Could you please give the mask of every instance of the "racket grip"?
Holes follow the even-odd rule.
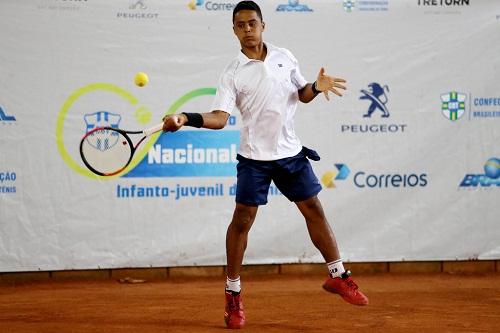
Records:
[[[163,123],[160,123],[150,128],[143,130],[143,134],[146,136],[149,136],[157,132],[161,131],[163,127]]]

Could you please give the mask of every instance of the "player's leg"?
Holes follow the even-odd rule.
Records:
[[[357,286],[350,277],[350,272],[345,272],[334,235],[326,218],[321,204],[316,195],[321,191],[321,186],[311,167],[308,157],[318,160],[319,158],[316,152],[304,148],[299,154],[293,157],[286,159],[279,163],[279,171],[273,175],[273,180],[282,193],[291,201],[295,202],[305,219],[311,240],[321,253],[326,261],[330,275],[323,286],[325,290],[339,294],[347,301],[353,304],[362,305],[368,304],[368,299],[364,294],[359,291]]]
[[[318,198],[315,196],[308,199],[295,203],[305,218],[310,237],[313,243],[321,253],[326,261],[329,272],[329,277],[324,283],[323,288],[330,292],[338,294],[346,301],[352,304],[359,305],[368,305],[368,299],[359,289],[350,276],[350,272],[345,270],[342,262],[334,235],[324,214],[322,206]]]
[[[227,230],[226,239],[227,271],[227,277],[232,280],[239,278],[240,272],[245,250],[246,250],[248,238],[248,234],[257,214],[258,206],[250,206],[238,203],[237,203],[234,211],[232,220]]]
[[[248,234],[255,219],[258,206],[250,206],[238,203],[237,202],[234,212],[232,220],[227,230],[226,239],[227,271],[227,275],[225,291],[225,297],[226,301],[224,317],[227,327],[237,329],[243,327],[246,321],[241,293],[240,275],[241,267],[245,251],[247,246]]]
[[[259,205],[266,204],[271,178],[268,173],[269,169],[269,163],[251,160],[238,155],[237,175],[236,206],[234,211],[232,220],[228,228],[226,236],[227,271],[226,288],[225,295],[226,299],[225,314],[224,314],[226,325],[230,328],[243,328],[246,319],[244,313],[241,293],[240,274],[242,263],[248,240],[248,234],[255,219]]]
[[[337,261],[340,257],[338,247],[332,230],[326,218],[321,204],[316,195],[310,198],[296,203],[297,206],[305,219],[308,231],[311,239],[316,248],[318,249],[327,263]]]

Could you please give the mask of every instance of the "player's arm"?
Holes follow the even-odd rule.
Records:
[[[224,128],[226,124],[229,117],[229,113],[219,110],[215,110],[207,113],[183,113],[166,116],[163,119],[163,131],[167,131],[174,132],[178,130],[184,126],[190,126],[198,128],[216,129],[220,129]]]
[[[313,100],[318,94],[323,93],[325,94],[325,98],[329,101],[329,90],[335,94],[340,97],[342,96],[341,90],[345,90],[346,88],[344,84],[346,82],[343,78],[332,77],[325,74],[324,68],[321,68],[318,74],[317,80],[313,84],[309,83],[298,91],[299,96],[299,100],[304,103],[307,103]]]

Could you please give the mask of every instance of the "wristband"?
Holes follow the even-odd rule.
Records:
[[[322,92],[318,90],[317,91],[316,85],[316,81],[312,84],[311,89],[312,87],[312,92],[316,95]]]
[[[202,127],[204,123],[203,116],[199,113],[187,113],[183,112],[182,114],[184,114],[187,118],[187,122],[183,125],[192,127],[201,128]]]

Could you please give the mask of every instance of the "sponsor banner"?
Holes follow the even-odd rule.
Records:
[[[0,272],[92,268],[225,265],[225,236],[235,205],[237,155],[242,116],[234,109],[224,130],[184,128],[174,133],[156,133],[140,144],[128,169],[112,177],[98,177],[86,168],[79,155],[79,142],[85,133],[99,125],[139,131],[159,123],[165,115],[183,112],[209,112],[221,73],[241,49],[232,29],[232,10],[239,1],[168,1],[146,0],[101,1],[40,0],[26,1],[0,0],[2,39],[0,95],[0,236]],[[314,82],[322,66],[328,75],[347,79],[347,89],[341,98],[330,92],[328,103],[322,95],[307,104],[299,103],[295,116],[295,131],[303,145],[318,151],[322,160],[310,163],[324,188],[318,195],[346,261],[394,261],[409,260],[500,259],[498,215],[500,98],[499,94],[500,8],[498,1],[480,0],[367,0],[301,1],[278,0],[261,2],[265,25],[264,40],[292,51],[307,82]],[[315,262],[324,261],[308,237],[300,212],[271,184],[268,205],[259,209],[244,264]],[[116,143],[111,137],[100,137],[91,142],[97,150]],[[147,73],[150,82],[140,88],[133,81],[137,72]],[[324,43],[325,32],[343,37]]]

